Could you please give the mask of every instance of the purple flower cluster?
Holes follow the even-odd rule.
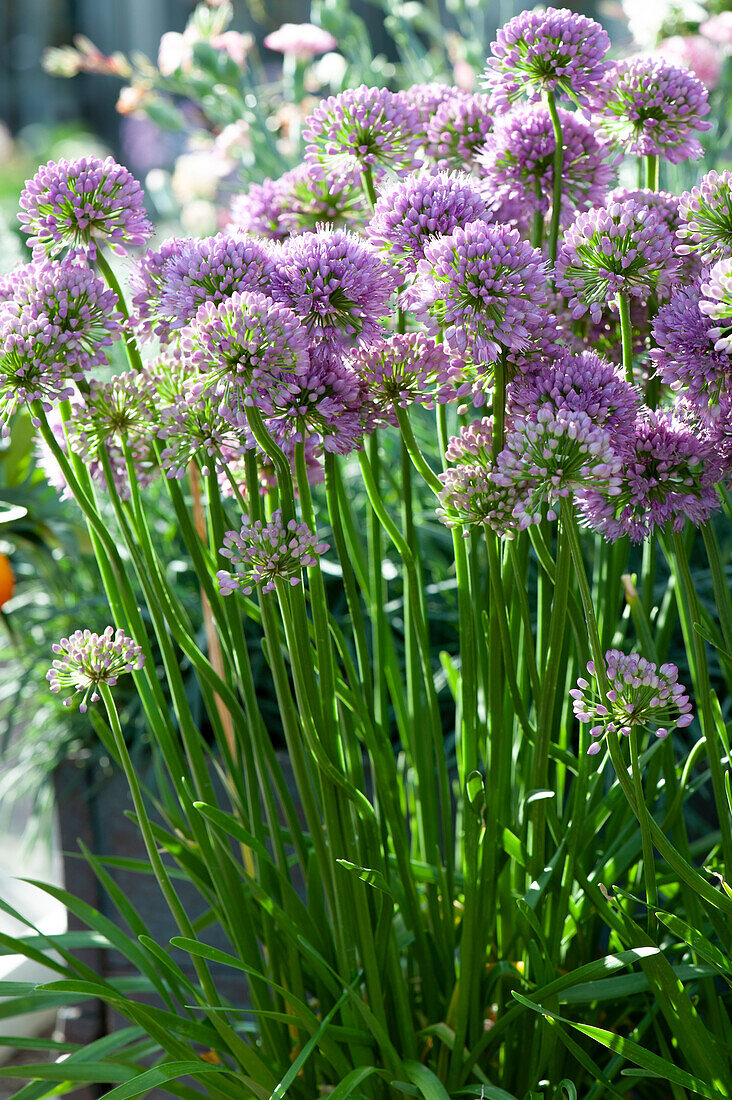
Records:
[[[674,65],[661,57],[641,57],[615,63],[590,93],[590,108],[593,119],[603,132],[625,152],[646,156],[661,156],[673,163],[701,156],[702,147],[695,133],[711,128],[705,117],[709,113],[708,93],[704,84],[688,70]]]
[[[248,237],[219,235],[201,240],[189,240],[170,242],[159,251],[149,252],[140,262],[135,278],[133,304],[136,310],[134,322],[141,334],[170,338],[193,319],[200,305],[219,302],[239,291],[262,291],[267,287],[275,266],[268,245]]]
[[[129,171],[111,158],[88,157],[73,161],[50,162],[40,168],[34,177],[27,181],[20,199],[21,212],[19,218],[24,232],[28,234],[36,259],[49,255],[54,256],[68,248],[72,254],[87,254],[91,260],[95,258],[97,245],[103,243],[119,254],[125,254],[127,246],[143,245],[153,232],[145,212],[141,188]]]
[[[580,508],[586,523],[611,542],[626,535],[638,543],[669,523],[674,531],[681,530],[687,520],[696,524],[705,522],[720,505],[714,486],[720,475],[720,463],[709,444],[677,420],[664,413],[645,410],[639,418],[630,448],[624,454],[620,491],[611,498],[589,487],[581,496]]]
[[[555,266],[556,287],[568,299],[573,318],[578,318],[588,311],[595,324],[600,321],[603,310],[618,293],[643,299],[654,293],[659,297],[667,295],[679,268],[674,255],[674,240],[664,221],[652,210],[633,199],[590,210],[578,216],[564,235]]]
[[[525,11],[514,17],[500,30],[491,46],[492,57],[487,64],[485,82],[492,95],[495,108],[500,111],[507,110],[522,94],[535,101],[547,92],[569,95],[575,98],[588,92],[603,76],[608,66],[605,57],[610,45],[608,35],[596,21],[566,9],[550,8],[543,11]]]
[[[347,230],[323,231],[292,238],[283,246],[272,274],[270,294],[294,312],[312,340],[334,351],[350,349],[356,343],[366,343],[383,335],[382,321],[388,313],[390,301],[398,285],[394,270],[372,247],[355,234]]]
[[[640,393],[625,380],[618,368],[593,351],[584,351],[575,356],[565,352],[554,362],[540,366],[535,372],[521,374],[509,385],[507,395],[508,408],[512,417],[529,417],[537,410],[547,407],[556,412],[562,409],[586,414],[594,425],[611,433],[615,448],[620,450],[625,440],[632,438],[640,405]]]
[[[691,285],[677,287],[669,301],[658,312],[653,329],[655,347],[651,351],[651,358],[662,382],[676,391],[681,391],[687,401],[702,411],[708,411],[725,393],[732,395],[732,360],[725,350],[716,350],[715,345],[719,328],[700,308],[700,285],[698,280]],[[732,302],[730,312],[723,327],[732,329]]]
[[[560,499],[584,491],[588,485],[594,485],[599,496],[612,499],[621,492],[622,459],[614,447],[611,434],[603,428],[596,426],[586,412],[561,407],[556,410],[546,403],[530,416],[517,418],[507,432],[505,449],[499,454],[494,479],[499,486],[512,487],[518,496],[514,511],[520,530],[541,519],[541,505],[548,504],[547,518],[556,518],[554,507]]]
[[[486,198],[481,192],[478,181],[466,174],[458,174],[420,172],[412,174],[383,191],[379,196],[372,218],[366,227],[366,233],[373,244],[387,253],[390,259],[406,274],[416,272],[419,259],[423,259],[426,245],[436,237],[448,235],[458,228],[479,220],[490,220]]]
[[[732,172],[726,171],[722,172],[710,171],[700,181],[698,185],[682,195],[679,201],[680,224],[677,230],[677,236],[682,243],[677,245],[677,252],[682,255],[698,253],[703,263],[707,264],[732,257]]]
[[[141,647],[124,634],[123,630],[108,626],[101,635],[87,630],[78,630],[68,638],[64,638],[51,648],[57,656],[47,676],[52,692],[71,689],[71,695],[63,701],[65,706],[71,706],[75,696],[81,693],[79,711],[86,712],[88,703],[97,701],[100,697],[98,692],[99,684],[114,686],[121,675],[141,669],[145,659]]]
[[[249,233],[276,239],[283,239],[293,233],[316,230],[319,226],[354,227],[364,218],[364,196],[358,188],[322,178],[305,162],[275,180],[266,180],[261,184],[251,184],[248,191],[234,198],[231,207],[228,231]]]
[[[474,95],[464,94],[449,97],[437,107],[427,124],[423,149],[428,161],[434,163],[437,168],[445,170],[456,169],[465,171],[474,166],[478,152],[482,148],[491,129],[493,117],[489,95],[479,94]]]
[[[358,375],[335,356],[318,354],[313,357],[310,370],[289,384],[275,383],[271,393],[273,409],[266,420],[267,428],[277,443],[288,451],[297,443],[321,444],[324,451],[345,454],[360,447],[364,429],[364,391]]]
[[[395,406],[405,408],[414,403],[430,408],[437,403],[446,403],[455,399],[460,391],[460,368],[440,343],[420,333],[395,334],[395,335],[356,351],[351,360],[351,365],[361,379],[371,407],[371,414],[375,422],[396,424]]]
[[[358,185],[364,170],[377,176],[386,169],[401,175],[416,167],[419,144],[419,113],[407,98],[382,88],[371,88],[363,85],[323,100],[306,121],[303,137],[307,143],[305,160],[321,178],[334,180],[342,184]]]
[[[204,380],[194,377],[183,381],[179,391],[171,401],[160,409],[159,438],[165,443],[160,455],[161,465],[169,478],[184,478],[191,460],[202,459],[202,473],[207,476],[210,467],[219,470],[227,463],[243,454],[247,433],[241,422],[241,418],[227,406],[222,385],[207,386]]]
[[[670,663],[659,666],[638,655],[626,655],[617,650],[608,650],[605,655],[605,677],[610,686],[605,694],[599,688],[596,666],[591,660],[587,665],[587,671],[592,680],[582,677],[578,679],[576,688],[570,691],[576,718],[582,723],[591,724],[590,733],[593,740],[588,749],[589,756],[600,753],[601,742],[609,733],[628,736],[633,727],[652,732],[659,738],[665,738],[671,729],[688,727],[693,720],[692,709],[685,688],[678,681],[678,668]]]
[[[255,586],[261,586],[263,593],[275,590],[277,580],[282,580],[293,586],[300,584],[302,569],[316,565],[318,557],[328,549],[328,545],[322,542],[303,524],[299,524],[293,519],[285,526],[279,510],[272,514],[271,519],[265,524],[258,520],[252,523],[247,515],[243,515],[240,532],[230,531],[225,534],[220,554],[230,560],[235,569],[234,573],[223,570],[216,573],[222,595],[228,595],[237,590],[249,595]]]
[[[546,215],[551,210],[554,182],[554,159],[556,143],[551,117],[547,107],[527,104],[498,118],[478,158],[478,166],[484,183],[494,193],[519,203],[526,214],[537,212]],[[615,175],[614,165],[605,159],[606,150],[601,146],[591,125],[576,114],[560,109],[558,113],[562,129],[564,156],[562,174],[562,207],[561,222],[565,227],[577,213],[600,204]]]
[[[520,351],[529,344],[533,332],[544,323],[548,298],[545,261],[540,252],[521,239],[517,230],[503,225],[493,226],[477,221],[426,244],[424,259],[418,263],[418,277],[405,298],[433,336],[442,333],[449,352],[481,364],[494,363],[503,349]]]
[[[74,404],[70,427],[71,449],[82,458],[94,479],[107,484],[101,458],[103,451],[109,460],[116,489],[123,499],[129,498],[130,491],[125,449],[133,464],[139,487],[150,485],[157,473],[157,463],[153,447],[153,436],[158,417],[154,376],[148,369],[142,372],[126,372],[107,381],[92,381],[85,392]]]
[[[20,404],[38,399],[45,404],[71,396],[73,392],[70,383],[81,379],[89,370],[105,362],[105,350],[120,336],[122,317],[117,310],[117,298],[88,268],[69,262],[47,261],[29,264],[16,270],[12,277],[12,296],[0,304],[0,415],[6,432],[8,420]]]
[[[513,538],[519,530],[518,519],[514,513],[518,500],[515,484],[501,485],[495,480],[496,468],[492,458],[493,418],[484,419],[461,429],[459,436],[451,438],[446,453],[446,460],[453,464],[438,477],[444,487],[439,494],[438,517],[449,527],[469,527],[479,524],[487,525],[503,537]]]
[[[192,322],[182,332],[181,345],[184,358],[205,376],[206,386],[222,384],[228,397],[229,388],[233,388],[245,405],[256,401],[271,411],[272,407],[270,393],[274,382],[293,381],[308,371],[309,363],[307,332],[292,310],[257,292],[246,291],[234,293],[219,303],[207,302],[200,306]]]

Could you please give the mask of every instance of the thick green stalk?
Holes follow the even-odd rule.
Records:
[[[725,781],[720,756],[720,743],[711,702],[711,687],[704,639],[695,628],[701,621],[700,609],[691,573],[687,550],[680,532],[673,532],[673,552],[665,539],[662,543],[677,583],[676,592],[687,652],[690,660],[702,729],[705,739],[715,801],[721,833],[723,858],[727,875],[732,874],[732,818],[725,791]]]
[[[659,183],[659,155],[645,155],[645,187],[652,191],[657,191]]]
[[[555,149],[553,163],[553,183],[552,210],[549,233],[548,250],[549,259],[553,263],[556,259],[561,213],[562,187],[562,180],[564,160],[564,149],[562,128],[556,105],[553,91],[547,91],[547,104],[551,118],[555,142]]]
[[[648,812],[641,811],[638,816],[641,833],[642,847],[643,869],[648,909],[648,934],[653,937],[656,927],[656,921],[653,910],[658,906],[658,894],[655,877],[655,865],[652,842],[648,825]],[[636,725],[632,725],[629,734],[632,777],[637,807],[645,807],[645,801],[638,747],[638,733]]]
[[[633,334],[629,298],[623,293],[618,291],[617,300],[620,320],[622,351],[622,365],[625,377],[629,384],[634,385],[633,360]]]

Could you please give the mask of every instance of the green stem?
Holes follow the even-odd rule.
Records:
[[[552,123],[555,142],[555,148],[553,166],[553,185],[552,210],[549,235],[548,250],[549,259],[553,263],[556,259],[561,214],[562,180],[564,159],[563,134],[553,91],[547,91],[547,103]]]
[[[492,407],[493,417],[492,452],[492,456],[494,463],[504,447],[505,437],[506,377],[506,360],[505,351],[501,351],[494,365],[494,391]]]
[[[648,934],[653,937],[656,924],[654,910],[658,905],[658,894],[655,877],[655,865],[652,841],[648,824],[649,815],[645,808],[646,804],[643,789],[638,747],[638,734],[636,725],[631,725],[629,738],[632,775],[635,794],[636,804],[640,811],[638,817],[641,833],[643,860],[643,868],[648,910]]]
[[[633,360],[633,340],[632,325],[629,298],[624,294],[618,291],[617,300],[620,320],[622,349],[622,364],[625,377],[629,384],[634,385]]]
[[[659,159],[658,155],[646,155],[645,160],[645,184],[646,188],[652,191],[657,191],[659,183]]]

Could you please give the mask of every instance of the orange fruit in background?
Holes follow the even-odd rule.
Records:
[[[6,555],[0,553],[0,607],[4,606],[12,597],[14,590],[14,575],[9,560]]]

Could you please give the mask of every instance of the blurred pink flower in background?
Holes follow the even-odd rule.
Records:
[[[729,47],[732,43],[732,11],[725,11],[708,19],[701,24],[699,29],[701,34],[707,39],[720,45]]]
[[[159,46],[158,55],[158,69],[162,75],[169,76],[180,70],[186,71],[191,67],[193,52],[193,43],[197,37],[188,30],[183,34],[176,32],[167,32],[162,35]]]
[[[691,70],[709,89],[714,88],[718,82],[724,59],[724,53],[716,43],[700,35],[691,35],[683,36],[677,35],[661,41],[654,52],[672,63]]]
[[[302,60],[306,60],[335,49],[337,45],[336,39],[328,32],[310,23],[299,24],[285,23],[279,28],[264,38],[264,44],[268,49],[285,54],[291,55]]]
[[[246,65],[246,59],[254,44],[253,35],[230,30],[222,33],[211,38],[210,44],[214,49],[225,52],[238,67],[243,69]]]

